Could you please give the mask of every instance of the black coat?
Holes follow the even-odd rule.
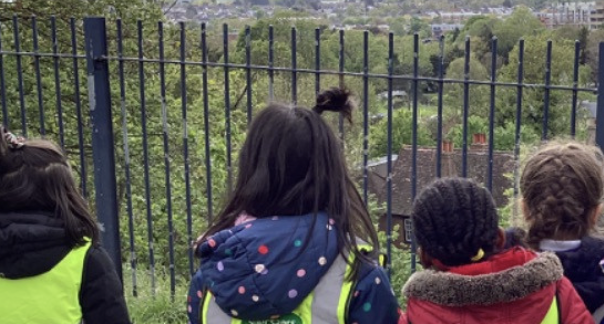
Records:
[[[575,250],[560,252],[555,252],[562,262],[565,276],[570,280],[591,313],[604,304],[604,269],[601,268],[599,262],[604,259],[604,240],[592,237],[586,237],[581,240],[581,246]]]
[[[581,240],[581,244],[579,248],[572,250],[560,252],[555,252],[561,261],[564,269],[564,275],[569,279],[591,313],[593,313],[604,304],[604,270],[600,265],[600,261],[604,259],[604,239],[592,237],[586,237]],[[504,248],[509,248],[515,245],[525,246],[524,237],[526,234],[522,229],[516,228],[511,228],[506,230],[506,243]]]
[[[63,259],[74,248],[67,243],[65,230],[61,220],[46,213],[13,213],[9,214],[0,214],[0,272],[5,278],[14,279],[30,277],[44,273],[50,270]],[[106,251],[99,246],[91,246],[85,258],[82,282],[79,298],[84,322],[88,324],[130,324],[121,282],[113,264]]]

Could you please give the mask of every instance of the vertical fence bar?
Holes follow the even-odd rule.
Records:
[[[544,108],[543,116],[542,137],[542,141],[547,140],[548,135],[548,127],[550,99],[551,68],[552,44],[552,40],[548,40],[547,43],[546,55],[545,70]]]
[[[598,91],[597,98],[597,112],[596,121],[596,143],[600,148],[604,148],[604,118],[601,116],[604,116],[604,91]],[[599,42],[599,50],[598,73],[598,89],[602,89],[604,86],[604,42]]]
[[[491,41],[491,68],[490,101],[489,124],[489,133],[488,156],[487,184],[488,191],[492,191],[493,183],[493,176],[494,154],[494,123],[495,115],[496,93],[496,84],[497,56],[497,52],[498,42],[496,37],[493,37]]]
[[[3,123],[4,127],[9,127],[9,120],[7,104],[6,95],[6,89],[4,69],[4,56],[2,53],[3,49],[2,42],[2,37],[1,23],[0,26],[0,93],[1,99],[0,97],[2,107]]]
[[[468,128],[469,106],[469,90],[470,68],[470,39],[468,35],[465,40],[464,71],[463,98],[463,109],[462,144],[462,177],[467,177],[467,166],[468,144]]]
[[[180,22],[180,62],[179,60],[180,69],[181,106],[183,127],[183,153],[184,165],[186,212],[186,218],[188,242],[193,242],[191,189],[190,178],[190,164],[189,157],[188,136],[187,113],[187,94],[186,71],[186,27],[184,22]],[[189,271],[192,275],[194,272],[194,255],[193,246],[191,243],[188,250],[189,264]]]
[[[209,113],[208,88],[207,64],[208,60],[207,53],[206,30],[206,24],[202,22],[201,29],[202,64],[202,83],[203,99],[204,121],[205,156],[206,174],[206,182],[207,210],[209,224],[213,221],[212,176],[211,167],[210,144]],[[248,97],[248,108],[251,107],[251,103]],[[248,91],[250,90],[251,84],[248,84]],[[250,62],[247,60],[248,67]]]
[[[162,122],[163,144],[165,172],[166,198],[166,209],[168,220],[169,267],[170,277],[171,300],[174,301],[175,289],[176,284],[175,275],[174,241],[173,213],[172,212],[172,196],[171,183],[170,160],[168,118],[166,99],[165,63],[164,46],[164,35],[163,24],[160,20],[158,24],[159,67],[160,71],[160,92],[161,100]]]
[[[150,270],[152,295],[155,296],[156,291],[155,272],[154,242],[153,233],[153,219],[150,192],[149,157],[148,148],[148,137],[147,132],[145,84],[144,61],[143,62],[144,56],[143,47],[144,43],[142,22],[140,19],[137,23],[138,45],[138,61],[139,83],[140,104],[141,112],[142,141],[143,149],[144,176],[146,212],[147,219],[148,237],[149,262]]]
[[[272,101],[274,100],[274,44],[274,29],[272,25],[270,25],[269,28],[269,40],[268,38],[269,46],[269,50],[268,54],[269,58],[268,62],[269,88],[269,100]]]
[[[579,41],[575,41],[575,47],[573,75],[573,85],[572,96],[571,119],[571,130],[570,132],[572,137],[574,138],[576,134],[576,116],[578,96],[577,87],[578,87],[579,67],[581,44]]]
[[[316,95],[317,97],[320,92],[320,87],[321,77],[320,72],[321,66],[320,62],[321,48],[320,46],[321,44],[320,40],[321,32],[320,28],[316,28],[315,31],[315,72],[315,97]]]
[[[368,148],[369,112],[368,102],[369,90],[369,56],[368,52],[369,42],[369,33],[366,29],[363,34],[363,198],[366,205],[368,202],[368,154],[369,146]]]
[[[232,191],[232,168],[231,135],[231,114],[230,109],[231,105],[230,100],[230,88],[229,65],[229,55],[228,24],[223,24],[223,43],[224,71],[224,78],[225,82],[224,86],[225,100],[225,129],[227,156],[226,155],[227,173],[227,191],[230,195]],[[272,92],[272,83],[268,86],[270,87],[269,92]],[[272,94],[271,99],[272,101]]]
[[[78,127],[78,141],[80,160],[80,184],[82,195],[87,198],[88,195],[87,190],[87,173],[85,153],[82,113],[80,95],[80,84],[78,55],[76,32],[75,18],[70,18],[71,47],[73,59],[73,74],[74,78],[75,100],[76,111]]]
[[[417,145],[418,109],[418,81],[419,59],[419,36],[416,32],[413,39],[413,74],[412,87],[413,97],[412,124],[413,122],[412,131],[412,152],[411,197],[411,201],[413,202],[416,196],[417,190],[417,154],[418,150]],[[415,238],[412,236],[411,243],[411,272],[414,273],[416,269],[416,255],[417,247]]]
[[[297,32],[295,27],[291,27],[291,48],[292,60],[291,65],[292,63],[292,103],[297,106]]]
[[[134,219],[132,201],[132,190],[130,164],[131,165],[129,146],[127,117],[126,106],[126,97],[124,71],[123,48],[123,43],[122,20],[118,19],[116,22],[117,31],[118,69],[118,74],[120,90],[120,103],[122,122],[122,134],[124,154],[124,166],[126,186],[126,196],[128,220],[130,262],[132,275],[132,293],[135,298],[138,294],[137,275],[137,262],[134,235]]]
[[[21,119],[22,135],[27,138],[27,118],[25,105],[24,92],[24,82],[22,72],[23,71],[22,64],[22,58],[20,53],[15,56],[16,62],[18,85],[19,98],[21,113]],[[21,52],[18,17],[14,14],[13,19],[14,43],[15,48],[15,52],[19,53]]]
[[[38,35],[37,20],[35,16],[32,16],[31,22],[32,24],[32,36],[33,44],[34,60],[34,64],[36,79],[36,88],[37,94],[39,115],[40,133],[43,137],[46,135],[45,120],[44,104],[43,97],[41,76],[40,61],[39,48]]]
[[[437,119],[437,145],[436,152],[437,156],[436,161],[436,175],[439,179],[442,175],[442,160],[443,124],[443,94],[444,80],[443,82],[444,74],[444,35],[441,35],[439,43],[439,51],[438,74],[438,86]]]
[[[251,33],[250,26],[246,26],[245,31],[245,41],[246,73],[246,83],[247,105],[247,122],[249,127],[252,117],[252,88],[251,65]]]
[[[522,106],[523,92],[524,57],[524,39],[520,39],[519,44],[518,60],[517,91],[517,101],[516,122],[515,135],[514,158],[515,165],[514,166],[514,183],[513,196],[515,200],[518,196],[519,190],[518,186],[519,166],[520,143],[521,137]],[[515,220],[518,214],[518,208],[516,205],[513,211],[513,219]]]
[[[344,78],[345,60],[345,55],[344,57],[345,49],[345,43],[344,30],[340,28],[339,33],[339,87],[342,88],[345,86]],[[339,115],[338,124],[339,135],[343,146],[344,144],[344,123],[343,116]]]
[[[120,279],[123,278],[122,271],[117,194],[115,166],[111,98],[108,61],[104,58],[107,56],[106,29],[104,18],[88,18],[84,20],[87,60],[89,98],[92,128],[93,157],[95,174],[94,178],[96,199],[96,214],[104,229],[102,236],[103,243],[111,257]]]
[[[393,108],[393,81],[392,77],[394,72],[394,35],[391,31],[388,36],[388,99],[387,103],[388,107],[387,116],[387,168],[386,189],[387,199],[386,203],[387,207],[387,267],[388,275],[391,276],[392,264],[391,260],[392,248],[392,136]]]
[[[62,101],[60,81],[59,65],[58,48],[58,44],[56,22],[56,17],[52,15],[51,20],[51,33],[53,56],[53,62],[55,85],[56,102],[57,108],[57,113],[59,132],[59,138],[61,147],[64,151],[65,147],[64,126],[63,120]]]

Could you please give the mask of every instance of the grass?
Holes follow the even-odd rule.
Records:
[[[186,301],[189,282],[183,278],[177,278],[175,293],[173,299],[171,296],[169,276],[162,274],[156,274],[156,285],[155,294],[152,294],[151,285],[151,278],[149,274],[146,270],[137,270],[137,297],[133,297],[132,287],[131,270],[124,264],[124,290],[131,320],[133,324],[180,324],[187,323],[186,308]]]

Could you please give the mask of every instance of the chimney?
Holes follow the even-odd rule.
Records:
[[[448,140],[443,140],[442,143],[442,150],[443,154],[450,154],[454,152],[454,146],[452,141]]]
[[[487,151],[488,147],[486,141],[486,135],[483,133],[477,133],[473,134],[473,141],[470,147],[470,150],[474,152],[483,152]]]

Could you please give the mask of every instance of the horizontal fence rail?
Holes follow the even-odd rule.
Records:
[[[422,187],[433,178],[452,175],[478,177],[490,191],[503,192],[501,186],[509,186],[515,198],[518,194],[517,182],[523,145],[536,145],[555,136],[567,135],[588,141],[588,129],[595,129],[593,137],[601,147],[604,143],[604,118],[594,119],[579,102],[592,100],[598,112],[604,107],[604,100],[597,87],[604,79],[604,45],[600,43],[600,60],[596,83],[583,82],[579,41],[571,45],[574,61],[568,72],[558,73],[556,42],[546,41],[543,53],[521,39],[507,58],[500,57],[498,38],[491,39],[482,62],[473,56],[470,37],[459,41],[457,58],[448,57],[445,37],[424,44],[417,34],[400,48],[393,33],[374,35],[368,31],[352,32],[309,29],[245,28],[232,40],[229,26],[166,24],[85,18],[83,27],[74,19],[67,21],[28,18],[29,25],[16,18],[0,23],[0,99],[3,123],[25,135],[56,140],[70,157],[84,197],[96,197],[90,201],[104,227],[103,240],[121,272],[122,263],[130,266],[133,296],[145,280],[139,279],[141,261],[145,264],[152,292],[157,290],[156,276],[168,277],[172,294],[180,278],[187,278],[197,269],[191,243],[216,216],[227,195],[232,191],[236,170],[233,164],[253,116],[269,101],[281,101],[311,107],[321,89],[344,85],[357,95],[359,106],[355,125],[346,125],[340,117],[329,121],[342,139],[350,168],[364,197],[383,233],[389,273],[416,271],[416,247],[408,222],[409,206]],[[539,63],[524,54],[527,50],[544,56]],[[376,39],[380,40],[383,51],[371,51]],[[536,65],[544,65],[537,80],[533,74]],[[432,50],[429,61],[422,57],[423,50]],[[400,253],[408,254],[408,261],[397,262]],[[511,212],[512,222],[517,212],[515,206]],[[83,107],[89,107],[89,115],[82,112]],[[474,143],[482,149],[476,154]],[[505,183],[508,172],[513,179]],[[451,147],[458,142],[459,152]]]

